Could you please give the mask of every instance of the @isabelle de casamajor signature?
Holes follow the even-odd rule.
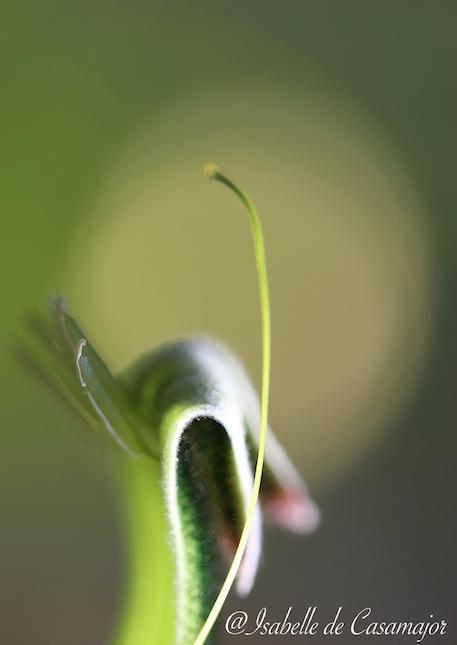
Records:
[[[333,636],[339,636],[348,632],[355,637],[386,636],[406,637],[415,638],[416,643],[422,643],[427,636],[446,636],[447,621],[435,618],[434,614],[429,614],[429,619],[419,621],[397,620],[374,620],[372,607],[365,607],[345,621],[343,613],[343,607],[339,607],[332,618],[327,622],[319,622],[317,607],[308,607],[300,614],[290,606],[282,617],[271,617],[264,606],[253,618],[246,611],[236,611],[231,613],[225,621],[225,630],[229,635],[244,636],[285,636],[310,637],[318,635]]]

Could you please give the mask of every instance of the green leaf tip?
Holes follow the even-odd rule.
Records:
[[[261,414],[257,456],[252,493],[247,510],[245,522],[236,551],[226,577],[212,608],[193,645],[204,645],[221,611],[234,582],[241,565],[248,541],[259,496],[265,455],[265,450],[268,426],[268,412],[270,381],[271,343],[271,330],[269,292],[264,241],[261,223],[255,207],[251,200],[237,185],[218,169],[216,165],[210,163],[205,166],[204,173],[210,179],[216,180],[225,185],[236,194],[245,207],[250,223],[255,255],[259,290],[261,321],[262,349]]]

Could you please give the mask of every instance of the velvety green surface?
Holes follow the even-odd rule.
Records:
[[[35,313],[29,319],[28,330],[16,351],[21,364],[66,402],[67,408],[77,414],[86,434],[105,451],[107,462],[112,458],[109,448],[116,445],[120,491],[124,509],[124,529],[129,554],[126,563],[127,575],[123,591],[123,607],[114,640],[121,645],[149,643],[192,645],[212,608],[237,544],[244,524],[253,478],[246,437],[249,427],[249,411],[244,402],[248,382],[239,380],[235,360],[227,350],[211,339],[191,339],[160,347],[118,376],[113,375],[59,297],[48,314]],[[215,639],[214,630],[205,640],[209,643]],[[260,542],[259,532],[250,539]]]

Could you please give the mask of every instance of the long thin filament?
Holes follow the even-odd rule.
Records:
[[[210,179],[216,180],[227,186],[240,198],[246,209],[250,224],[254,246],[259,288],[261,320],[262,344],[262,374],[261,397],[261,421],[256,465],[252,492],[247,511],[245,522],[237,548],[229,570],[213,606],[193,645],[203,645],[211,631],[220,613],[233,584],[242,561],[249,536],[260,489],[264,460],[268,421],[269,388],[270,383],[271,340],[270,305],[264,242],[262,229],[259,217],[255,208],[248,196],[213,164],[208,164],[204,170],[205,175]]]

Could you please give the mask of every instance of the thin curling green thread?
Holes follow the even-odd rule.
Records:
[[[269,294],[264,242],[262,229],[259,217],[253,204],[243,191],[239,188],[213,164],[208,164],[204,169],[204,173],[210,179],[218,181],[230,188],[240,199],[246,208],[252,232],[257,269],[260,301],[262,341],[262,374],[261,397],[261,420],[258,450],[252,494],[249,503],[244,526],[232,563],[214,604],[193,645],[204,645],[220,613],[236,577],[244,554],[249,536],[260,489],[264,461],[267,432],[271,353],[271,331]]]

